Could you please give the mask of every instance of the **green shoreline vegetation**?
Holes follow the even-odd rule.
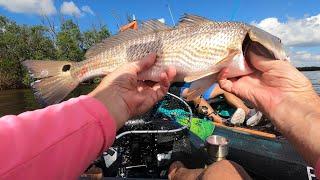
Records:
[[[35,25],[31,26],[23,25],[19,25],[16,23],[3,16],[0,16],[0,90],[9,89],[25,88],[29,87],[31,80],[26,70],[22,65],[21,62],[28,59],[35,60],[63,60],[80,61],[84,59],[84,55],[87,49],[88,49],[93,45],[110,36],[110,32],[105,25],[102,25],[98,28],[93,27],[86,31],[81,31],[78,25],[71,19],[63,20],[60,25],[58,30],[53,26]]]
[[[312,66],[310,67],[298,67],[296,68],[300,71],[320,71],[320,67]]]

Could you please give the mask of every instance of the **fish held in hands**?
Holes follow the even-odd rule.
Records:
[[[280,39],[254,26],[239,22],[218,22],[194,15],[185,15],[181,19],[178,25],[174,27],[170,27],[156,20],[150,20],[142,23],[139,30],[130,29],[106,39],[89,49],[86,53],[86,60],[80,62],[64,61],[46,61],[28,60],[23,62],[34,79],[39,79],[32,83],[32,87],[35,91],[36,98],[43,104],[48,105],[57,103],[64,99],[71,91],[77,87],[79,83],[94,77],[106,75],[125,63],[137,61],[151,52],[156,52],[157,56],[157,62],[148,70],[138,75],[140,80],[160,81],[160,72],[165,70],[170,66],[176,69],[177,75],[174,80],[177,82],[192,82],[188,99],[192,99],[201,94],[217,79],[217,75],[222,68],[228,68],[230,72],[230,77],[235,77],[251,73],[252,71],[246,61],[244,55],[252,45],[259,45],[254,48],[260,49],[261,55],[265,56],[271,59],[286,60],[287,58],[285,51]]]

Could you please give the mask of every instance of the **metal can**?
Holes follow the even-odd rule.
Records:
[[[213,136],[209,136],[206,140],[206,150],[208,154],[210,164],[214,162],[220,161],[224,159],[225,159],[228,154],[228,148],[229,140],[226,138],[222,136],[216,135],[211,135]]]

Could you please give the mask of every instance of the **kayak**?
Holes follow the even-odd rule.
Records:
[[[313,177],[315,179],[314,171],[313,168],[309,167],[299,154],[295,150],[288,142],[288,141],[282,138],[268,138],[256,135],[248,134],[244,132],[234,131],[228,128],[220,127],[216,127],[213,134],[220,135],[229,139],[230,141],[228,159],[238,163],[255,179],[309,179]]]
[[[226,159],[236,162],[242,166],[249,174],[254,179],[315,179],[314,170],[306,164],[302,158],[288,142],[279,134],[271,132],[264,132],[257,129],[252,129],[244,127],[232,127],[214,123],[204,118],[195,116],[187,103],[172,100],[172,96],[178,97],[174,95],[165,96],[164,100],[157,104],[152,110],[145,114],[128,121],[124,127],[117,133],[117,137],[112,147],[105,152],[92,164],[101,169],[103,176],[108,179],[112,178],[157,179],[167,179],[168,169],[171,163],[178,160],[184,163],[187,168],[204,168],[209,165],[208,158],[208,154],[205,149],[205,138],[211,135],[219,135],[229,139],[229,152]]]

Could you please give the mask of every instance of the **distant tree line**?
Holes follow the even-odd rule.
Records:
[[[42,25],[33,25],[35,26],[20,25],[3,16],[0,16],[0,89],[24,88],[29,86],[30,80],[25,68],[22,66],[21,62],[28,59],[35,60],[64,60],[79,61],[83,60],[86,50],[96,43],[110,36],[110,33],[105,25],[98,28],[92,28],[86,31],[82,32],[77,24],[71,19],[61,22],[59,30],[53,33],[53,28]]]
[[[312,66],[310,67],[298,67],[296,68],[300,71],[320,71],[320,67]]]

